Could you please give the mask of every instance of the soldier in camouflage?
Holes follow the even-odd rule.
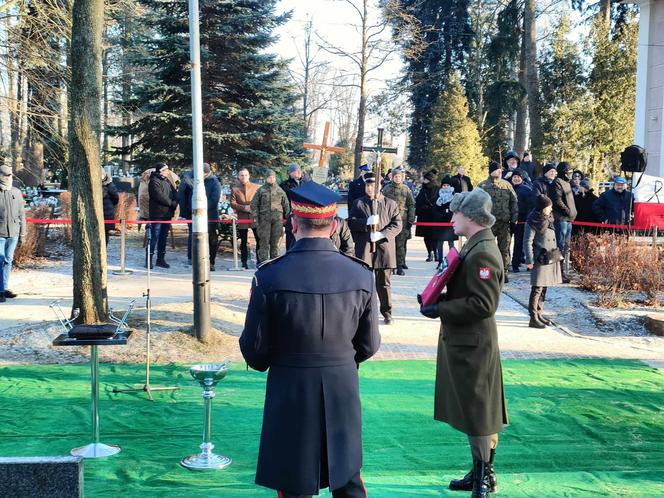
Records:
[[[257,261],[261,263],[278,256],[279,244],[283,231],[283,220],[287,218],[290,212],[289,203],[286,194],[276,183],[276,176],[274,170],[268,170],[265,178],[267,182],[258,189],[251,203],[251,211],[258,239],[258,248]]]
[[[502,170],[501,166],[495,161],[491,161],[489,165],[489,178],[480,183],[478,187],[483,189],[490,195],[492,202],[492,213],[496,220],[492,228],[493,234],[497,237],[498,247],[503,258],[504,266],[505,270],[509,267],[510,257],[511,227],[517,222],[518,216],[518,206],[516,194],[511,184],[501,178]],[[507,272],[505,272],[505,282],[508,282]]]
[[[405,275],[404,269],[407,269],[406,260],[406,249],[407,241],[411,236],[411,230],[412,224],[415,220],[415,205],[412,193],[408,186],[404,184],[405,172],[400,166],[392,171],[392,182],[382,189],[382,194],[387,198],[394,200],[397,204],[399,208],[399,212],[403,223],[403,228],[395,240],[397,264],[396,275]]]

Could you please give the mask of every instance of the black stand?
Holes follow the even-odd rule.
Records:
[[[150,381],[151,346],[150,336],[151,338],[151,278],[152,256],[150,248],[152,235],[151,226],[146,226],[146,234],[147,238],[146,251],[147,273],[147,289],[143,296],[146,297],[147,320],[146,333],[146,356],[145,379],[145,383],[142,387],[138,388],[118,389],[114,387],[113,392],[115,393],[146,392],[150,400],[153,401],[152,391],[178,390],[179,386],[159,387],[155,387],[151,386]]]

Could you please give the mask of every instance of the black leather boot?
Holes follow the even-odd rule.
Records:
[[[541,329],[547,328],[545,324],[541,322],[538,315],[534,314],[535,315],[531,315],[529,323],[528,327],[532,328]]]
[[[490,498],[490,486],[487,466],[491,465],[487,462],[483,462],[480,460],[474,460],[473,467],[473,484],[471,498]]]
[[[170,268],[170,265],[165,261],[163,253],[162,255],[158,255],[156,263],[156,266],[163,268]]]
[[[402,266],[398,266],[396,270],[396,274],[400,276],[404,276],[405,274],[405,273]]]
[[[473,470],[470,470],[463,478],[450,481],[449,488],[456,491],[473,491]],[[490,460],[486,465],[486,470],[488,475],[489,487],[489,491],[493,493],[497,492],[497,477],[493,466],[495,455],[495,449],[491,449]]]

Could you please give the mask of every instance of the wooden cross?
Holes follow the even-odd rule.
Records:
[[[319,167],[323,167],[326,161],[326,157],[328,153],[341,153],[346,152],[346,148],[332,146],[327,144],[328,136],[329,136],[330,122],[326,122],[325,124],[323,140],[322,145],[305,143],[303,148],[321,151],[320,152]]]

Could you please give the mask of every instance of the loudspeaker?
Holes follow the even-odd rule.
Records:
[[[621,170],[627,172],[637,172],[641,173],[645,171],[647,163],[647,154],[644,148],[636,145],[630,145],[621,154]]]

